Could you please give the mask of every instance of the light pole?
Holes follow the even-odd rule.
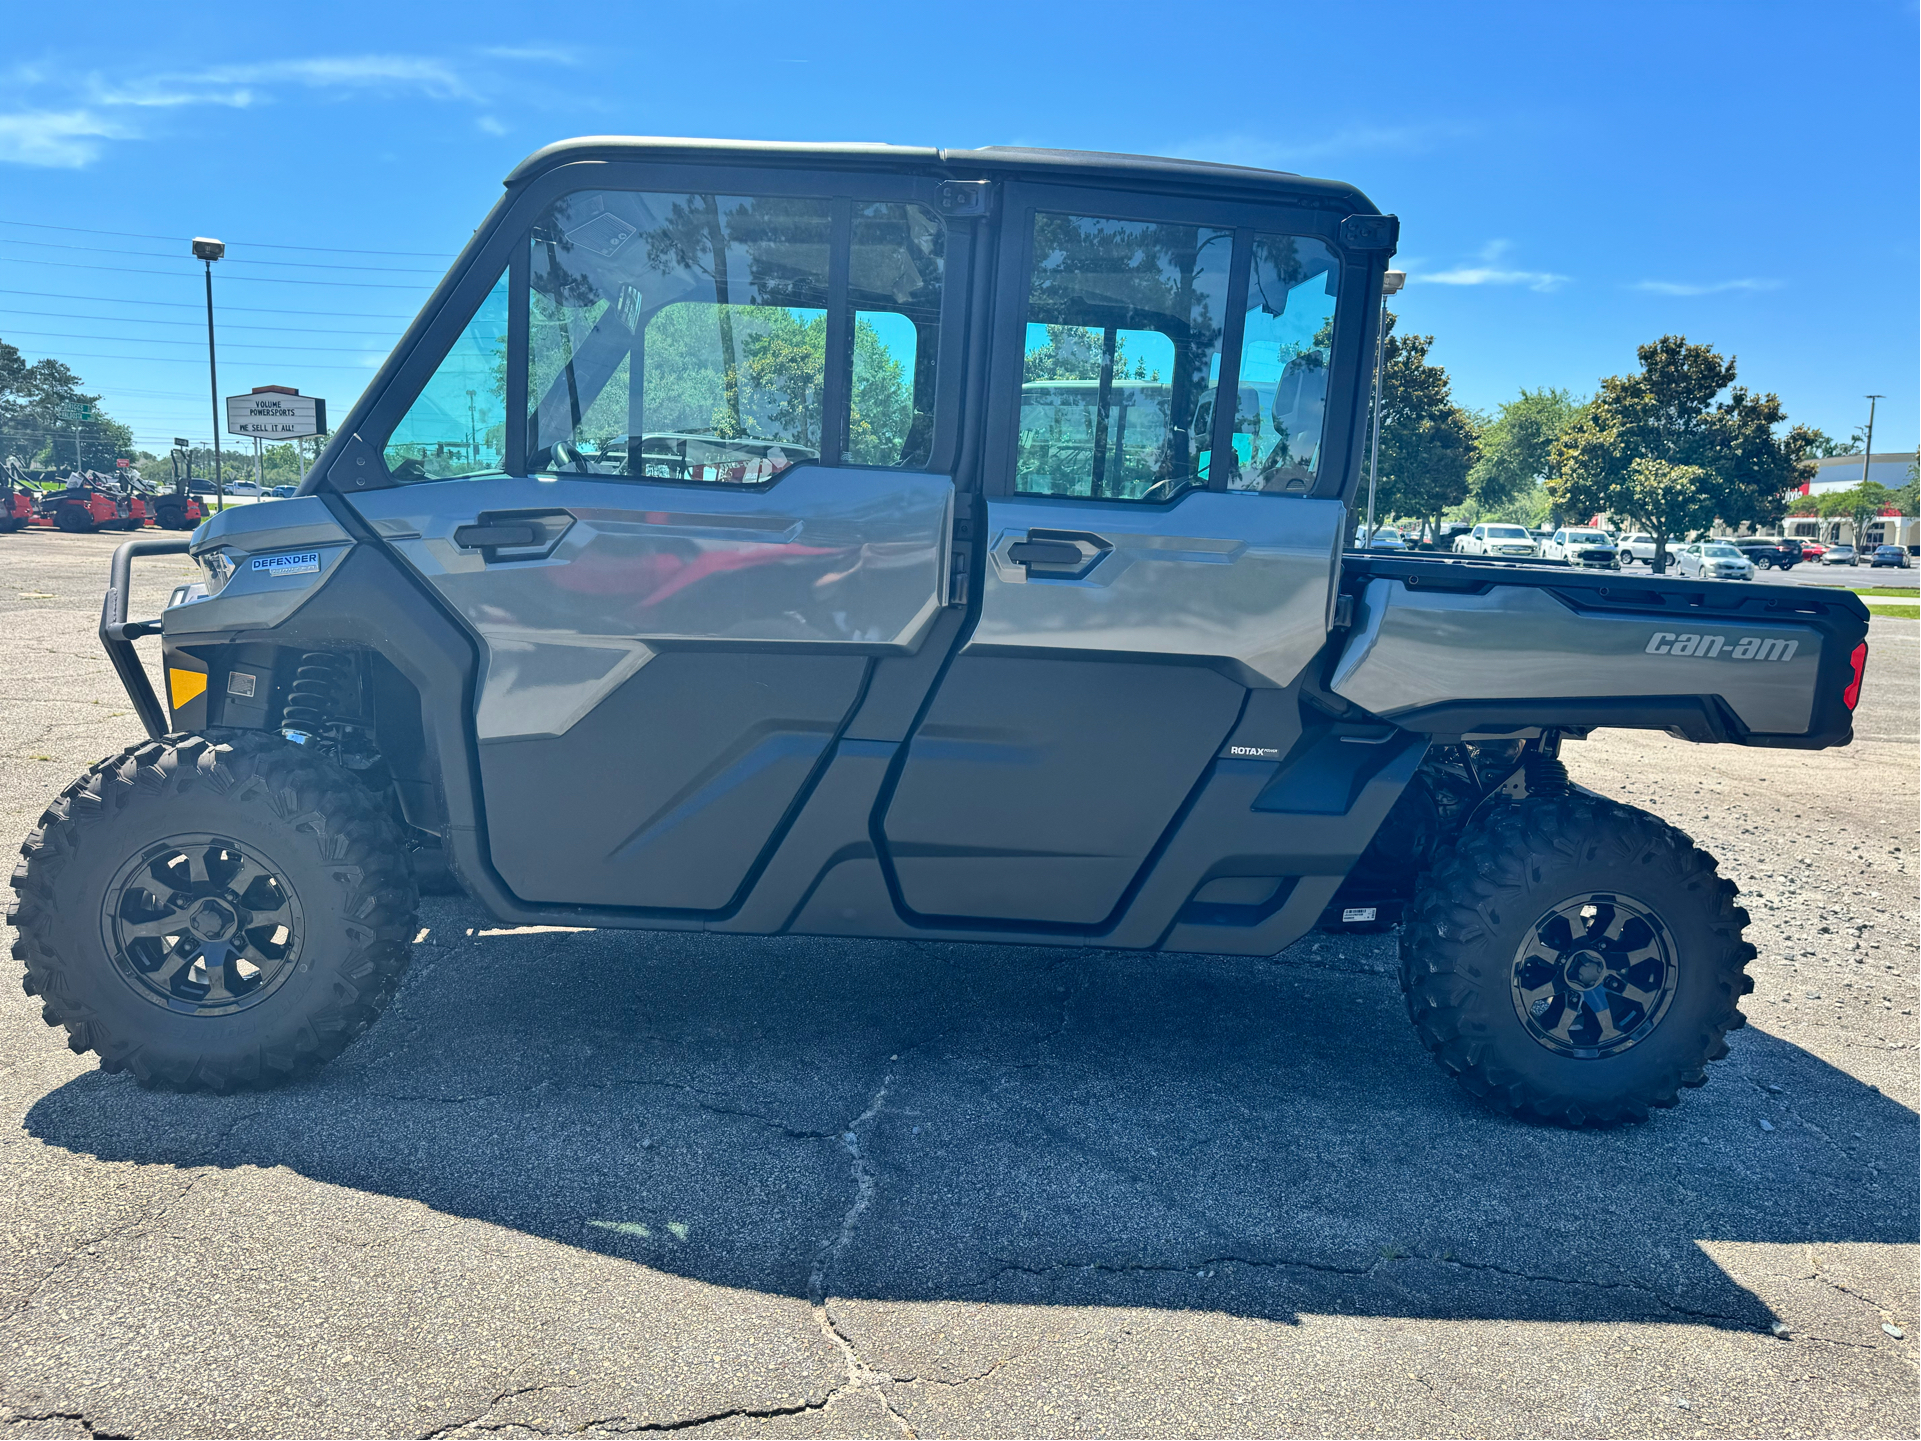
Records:
[[[1405,272],[1390,269],[1383,273],[1382,298],[1377,324],[1376,362],[1373,379],[1372,426],[1368,503],[1364,547],[1370,551],[1375,530],[1376,496],[1378,476],[1378,453],[1381,423],[1381,397],[1383,380],[1386,303],[1388,297],[1398,293],[1406,279]]]
[[[191,241],[192,255],[205,263],[205,278],[211,403],[213,424],[213,444],[215,456],[215,492],[217,509],[224,510],[224,496],[220,434],[220,404],[215,356],[213,302],[211,282],[211,263],[224,257],[225,244],[217,239],[197,237]]]

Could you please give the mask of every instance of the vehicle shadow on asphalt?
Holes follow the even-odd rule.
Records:
[[[124,1077],[84,1074],[36,1102],[26,1124],[43,1141],[104,1160],[184,1166],[283,1166],[322,1182],[406,1199],[718,1285],[800,1296],[1199,1308],[1287,1322],[1306,1312],[1465,1319],[1652,1320],[1765,1330],[1772,1313],[1709,1258],[1698,1242],[1915,1242],[1916,1115],[1795,1046],[1751,1028],[1680,1109],[1616,1131],[1571,1132],[1494,1116],[1455,1088],[1415,1043],[1392,972],[1393,937],[1310,938],[1274,961],[1003,947],[623,932],[496,934],[457,899],[424,908],[433,933],[380,1025],[312,1081],[276,1092],[219,1098],[144,1093]]]

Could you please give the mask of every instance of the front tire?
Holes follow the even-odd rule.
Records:
[[[129,1071],[145,1087],[218,1092],[277,1084],[317,1069],[370,1027],[396,989],[415,930],[416,891],[400,830],[372,794],[344,769],[277,736],[252,731],[148,740],[100,763],[61,793],[23,845],[8,920],[19,932],[14,955],[25,964],[24,990],[43,999],[43,1019],[67,1030],[73,1052],[95,1051],[108,1072]]]
[[[1726,1033],[1745,1024],[1737,1001],[1754,987],[1744,968],[1757,952],[1741,938],[1749,916],[1735,904],[1736,887],[1718,876],[1714,859],[1656,816],[1597,797],[1578,794],[1506,805],[1476,824],[1421,886],[1401,935],[1402,981],[1411,1018],[1424,1044],[1470,1093],[1511,1114],[1577,1126],[1645,1119],[1650,1109],[1675,1106],[1681,1089],[1705,1084],[1707,1063],[1727,1055]]]
[[[63,532],[72,533],[85,533],[93,531],[96,527],[92,517],[83,508],[73,505],[63,505],[58,509],[55,519],[56,527]]]

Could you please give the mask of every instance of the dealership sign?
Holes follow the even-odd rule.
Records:
[[[279,440],[316,436],[327,433],[326,403],[322,398],[301,396],[297,390],[278,386],[256,387],[250,394],[226,398],[227,428],[231,434]]]

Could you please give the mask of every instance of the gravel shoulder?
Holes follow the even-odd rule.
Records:
[[[1917,623],[1876,619],[1856,745],[1819,753],[1691,746],[1659,736],[1606,731],[1563,752],[1576,781],[1664,815],[1715,854],[1753,912],[1757,987],[1730,1057],[1676,1110],[1619,1131],[1566,1133],[1490,1116],[1445,1078],[1414,1042],[1394,977],[1394,937],[1311,937],[1270,961],[996,947],[500,928],[459,898],[428,901],[417,961],[383,1022],[325,1073],[291,1090],[227,1098],[150,1095],[70,1054],[13,986],[0,1004],[0,1436],[545,1436],[670,1428],[730,1435],[1169,1435],[1914,1436],[1916,1402],[1917,1135]],[[138,733],[93,635],[112,537],[0,536],[0,836],[19,837],[70,776]],[[158,606],[184,563],[142,564],[135,613]]]

